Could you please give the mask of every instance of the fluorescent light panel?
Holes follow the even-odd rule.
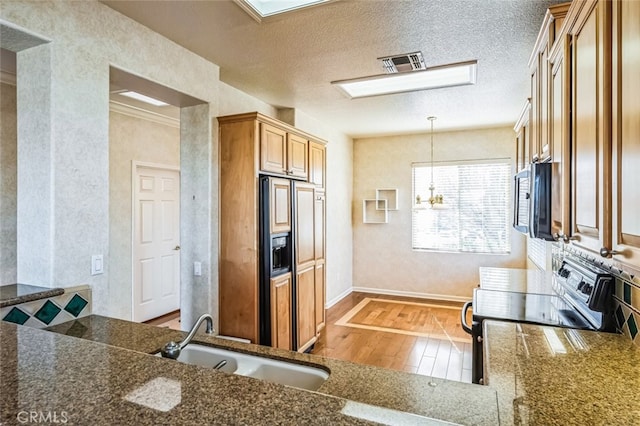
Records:
[[[156,106],[165,106],[169,104],[151,97],[132,91],[125,91],[123,92],[119,92],[118,94],[125,96]]]
[[[358,98],[438,88],[475,84],[477,71],[477,60],[455,64],[431,67],[424,71],[418,71],[395,74],[385,74],[362,78],[331,82],[353,99]]]
[[[242,7],[246,10],[247,6],[250,8],[262,18],[299,9],[310,6],[325,3],[332,0],[234,0]]]

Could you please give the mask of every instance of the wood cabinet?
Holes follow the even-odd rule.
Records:
[[[325,145],[318,143],[312,141],[309,144],[309,182],[314,184],[317,188],[325,188],[325,179],[326,157]]]
[[[292,178],[298,178],[306,180],[308,176],[308,147],[309,141],[305,138],[294,133],[290,133],[280,127],[265,123],[260,123],[260,170],[267,173],[285,175]]]
[[[640,2],[631,0],[623,1],[618,0],[613,2],[612,19],[613,25],[612,29],[613,37],[612,62],[614,71],[612,75],[612,154],[613,190],[612,249],[622,254],[613,255],[614,259],[640,267],[640,215],[637,210],[640,205],[640,34]]]
[[[529,133],[530,128],[529,123],[531,108],[530,100],[527,100],[514,127],[514,131],[516,132],[516,171],[522,171],[531,161],[531,151],[529,145],[530,138]]]
[[[287,273],[271,280],[271,332],[272,346],[278,348],[292,350],[291,316],[292,302],[291,304],[292,284],[291,273]]]
[[[323,141],[284,123],[257,113],[219,117],[219,203],[220,207],[219,218],[219,326],[221,334],[249,339],[253,343],[260,342],[260,318],[269,317],[271,321],[272,345],[294,349],[293,344],[296,339],[308,346],[315,341],[317,309],[316,296],[319,292],[316,288],[316,225],[314,192],[318,187],[318,183],[308,183],[309,171],[310,142],[317,147],[324,147]],[[287,280],[281,277],[271,281],[267,290],[273,300],[269,312],[260,312],[259,177],[262,173],[296,179],[272,179],[269,193],[271,198],[270,224],[272,233],[287,232],[295,227],[299,233],[294,244],[296,264],[293,275]],[[288,328],[284,316],[292,317],[295,312],[303,325],[290,323]],[[289,188],[293,183],[299,190],[292,194]],[[291,212],[290,205],[300,206]],[[321,179],[324,183],[324,164]]]
[[[552,233],[562,237],[570,234],[570,152],[569,127],[570,119],[569,115],[570,83],[570,76],[567,62],[569,42],[564,34],[557,41],[549,56],[550,82],[550,89],[548,102],[549,122],[549,143],[552,148],[551,154],[552,168]]]
[[[326,294],[325,249],[326,215],[325,196],[324,191],[316,189],[315,194],[314,221],[314,246],[315,268],[315,308],[316,316],[315,320],[316,334],[320,333],[325,326],[325,314]]]
[[[296,209],[295,226],[295,237],[296,241],[295,248],[296,290],[297,322],[296,326],[297,332],[297,349],[302,352],[309,348],[316,340],[315,264],[315,188],[313,184],[305,183],[296,183],[294,191]]]
[[[273,179],[271,182],[271,186],[269,194],[271,198],[270,203],[271,212],[270,213],[270,225],[271,233],[280,233],[289,232],[291,229],[291,181],[284,179]]]
[[[297,290],[296,297],[297,321],[296,327],[297,333],[298,351],[303,352],[310,348],[317,340],[315,322],[315,269],[313,263],[304,269],[298,270],[296,278],[297,283],[296,286]]]
[[[610,180],[611,176],[610,157],[610,90],[611,62],[610,35],[608,19],[610,5],[609,1],[586,1],[579,4],[573,11],[571,24],[568,30],[571,56],[571,169],[572,173],[571,186],[571,211],[572,235],[575,239],[574,243],[581,247],[599,252],[602,247],[611,247],[610,200]]]
[[[570,2],[551,6],[546,14],[529,62],[531,89],[530,101],[531,111],[529,126],[531,138],[530,142],[531,156],[531,161],[544,161],[550,158],[552,150],[550,135],[550,123],[551,119],[549,105],[551,71],[549,61],[549,55],[552,48],[559,37],[561,28],[570,6]]]

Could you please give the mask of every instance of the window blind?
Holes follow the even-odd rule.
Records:
[[[443,195],[445,209],[432,209],[427,201],[430,195],[431,165],[416,163],[412,165],[413,175],[413,193],[414,207],[412,215],[412,249],[438,250],[442,251],[503,254],[510,252],[510,202],[511,168],[509,160],[478,161],[461,163],[435,163],[433,169],[433,181],[435,185],[435,194]],[[421,204],[414,204],[418,194],[422,200]]]

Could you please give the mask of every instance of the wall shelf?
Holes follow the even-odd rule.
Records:
[[[363,223],[376,224],[388,223],[388,204],[387,200],[369,199],[363,199]]]
[[[387,201],[387,210],[391,210],[394,211],[398,210],[398,190],[394,188],[383,188],[379,189],[376,189],[376,200],[380,201],[385,200]]]

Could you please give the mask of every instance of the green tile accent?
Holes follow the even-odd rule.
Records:
[[[46,324],[50,324],[61,311],[61,309],[55,304],[49,300],[47,300],[42,307],[38,310],[34,316],[39,320]]]
[[[24,324],[30,317],[29,315],[18,308],[14,307],[10,311],[3,319],[5,321],[21,325],[25,325]]]
[[[633,313],[629,316],[629,317],[627,321],[632,340],[637,336],[638,330],[636,322]]]
[[[64,309],[66,311],[73,315],[74,317],[78,317],[78,316],[88,303],[86,300],[77,294],[75,294],[67,304]]]
[[[618,323],[618,327],[621,331],[625,322],[624,315],[622,308],[619,304],[615,312],[616,318]]]
[[[630,305],[631,305],[631,286],[627,283],[625,283],[624,286],[624,302]]]

